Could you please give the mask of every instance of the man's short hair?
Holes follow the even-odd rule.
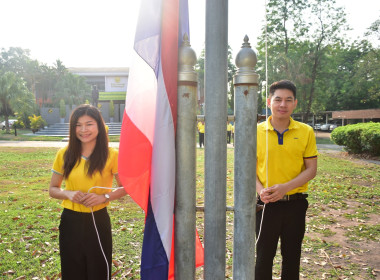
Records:
[[[296,87],[294,83],[292,81],[288,80],[282,80],[272,83],[269,89],[269,94],[270,96],[274,94],[274,92],[278,89],[287,89],[293,92],[294,98],[295,100],[296,98]]]

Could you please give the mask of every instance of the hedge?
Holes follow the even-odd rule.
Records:
[[[363,153],[368,153],[372,155],[376,156],[380,155],[380,123],[375,123],[372,122],[368,123],[363,123],[343,126],[335,129],[333,131],[331,134],[332,141],[338,145],[344,146],[346,150],[350,153],[354,153],[358,154]]]

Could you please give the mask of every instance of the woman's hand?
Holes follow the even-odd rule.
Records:
[[[81,204],[83,202],[81,202],[82,200],[87,194],[80,191],[65,191],[67,198],[68,199],[73,202]]]
[[[106,198],[105,197],[103,194],[87,193],[86,193],[84,197],[82,197],[79,203],[80,203],[87,207],[93,207],[95,206],[106,202]]]

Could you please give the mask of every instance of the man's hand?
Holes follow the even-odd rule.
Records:
[[[276,184],[271,187],[263,189],[260,194],[260,198],[264,203],[275,202],[281,199],[285,195],[287,191],[285,187],[281,184]]]

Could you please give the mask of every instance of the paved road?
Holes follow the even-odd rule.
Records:
[[[67,145],[67,142],[51,141],[1,141],[0,139],[0,147],[56,147],[58,148],[63,147]],[[332,153],[344,151],[342,146],[340,146],[332,144],[317,144],[318,150],[321,152]],[[109,142],[109,146],[116,148],[120,147],[119,146],[119,142]],[[380,164],[380,161],[372,160],[364,160],[363,158],[364,161],[377,164]],[[228,144],[228,148],[233,148],[233,144]]]
[[[67,142],[53,141],[0,141],[0,147],[63,147],[67,145]],[[341,151],[344,149],[340,146],[329,144],[318,144],[318,149],[323,150],[330,150]],[[119,142],[109,142],[109,146],[117,148],[119,147]],[[232,144],[228,144],[229,149],[230,148],[234,148]]]

